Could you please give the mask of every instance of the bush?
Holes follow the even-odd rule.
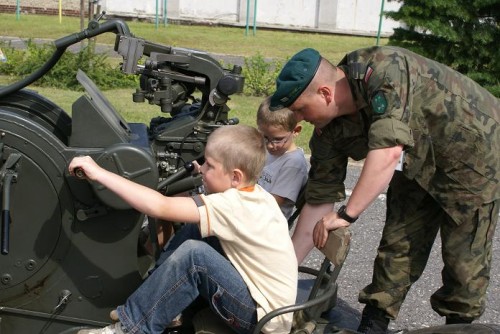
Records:
[[[123,74],[119,68],[111,66],[107,55],[103,54],[96,54],[90,46],[88,46],[75,53],[71,52],[65,52],[57,63],[50,71],[35,82],[34,85],[73,90],[83,90],[76,78],[77,69],[83,70],[96,84],[100,89],[105,90],[119,88],[130,88],[138,86],[138,80],[137,76]],[[55,46],[46,44],[39,45],[29,40],[27,44],[26,50],[21,50],[8,46],[2,46],[2,49],[7,58],[6,62],[0,63],[0,74],[18,77],[24,77],[32,73],[43,65],[52,55],[56,49]]]
[[[111,66],[107,55],[95,53],[91,45],[76,52],[65,52],[57,63],[49,72],[33,83],[34,85],[79,91],[83,89],[76,79],[77,68],[83,70],[95,83],[102,90],[121,88],[135,88],[139,86],[139,76],[123,74],[119,68]],[[7,62],[0,62],[0,74],[18,77],[24,77],[32,73],[43,65],[52,55],[56,49],[54,45],[44,44],[38,45],[29,39],[26,50],[20,50],[4,44],[0,45],[7,59]],[[242,73],[245,77],[244,94],[252,96],[266,96],[272,94],[275,88],[275,80],[282,66],[282,62],[275,60],[265,60],[261,53],[254,56],[245,58],[245,65]]]
[[[427,57],[448,65],[459,72],[469,76],[499,98],[499,89],[500,63],[497,43],[500,38],[500,7],[497,0],[491,1],[469,0],[391,0],[403,3],[398,11],[390,11],[385,13],[386,16],[397,21],[403,21],[405,25],[394,30],[394,34],[389,38],[389,44],[405,47]]]
[[[283,63],[279,61],[266,61],[260,52],[256,55],[251,57],[245,57],[245,65],[243,69],[243,74],[245,77],[244,95],[261,96],[266,96],[272,94],[275,89],[275,82]]]
[[[486,89],[490,91],[494,96],[499,97],[500,97],[500,81],[494,74],[487,72],[489,73],[481,72],[468,72],[470,73],[466,73],[466,75],[478,83]]]

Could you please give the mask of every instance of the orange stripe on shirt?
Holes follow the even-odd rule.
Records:
[[[208,209],[206,204],[203,198],[203,196],[199,196],[202,201],[203,201],[206,213],[207,221],[207,236],[210,236],[210,217],[208,213]]]

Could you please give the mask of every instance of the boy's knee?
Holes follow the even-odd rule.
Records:
[[[177,249],[174,253],[174,254],[179,253],[185,253],[183,254],[190,253],[194,253],[198,252],[202,249],[203,249],[207,246],[205,242],[200,240],[194,240],[190,239],[183,242]]]
[[[207,257],[210,252],[211,248],[208,244],[203,241],[199,240],[186,240],[181,244],[171,256],[171,260],[176,262],[183,261],[190,259],[190,261],[197,262]]]

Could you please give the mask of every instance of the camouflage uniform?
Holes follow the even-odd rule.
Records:
[[[430,298],[433,309],[442,316],[476,319],[484,312],[485,294],[489,281],[492,241],[499,210],[500,194],[498,181],[500,172],[500,101],[475,82],[443,65],[400,48],[390,47],[374,47],[351,52],[340,62],[339,67],[346,73],[360,117],[357,121],[343,117],[337,118],[324,128],[315,132],[310,142],[312,152],[310,178],[306,190],[306,201],[313,204],[342,201],[345,197],[344,181],[346,176],[348,157],[358,160],[365,158],[369,150],[404,145],[405,157],[402,172],[396,172],[389,186],[386,222],[375,262],[372,283],[360,292],[359,301],[385,311],[388,317],[395,319],[411,284],[421,276],[436,236],[440,229],[444,267],[442,272],[443,286]]]

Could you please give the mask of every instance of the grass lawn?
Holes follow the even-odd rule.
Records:
[[[162,24],[157,30],[154,23],[127,21],[127,24],[134,35],[159,44],[198,49],[213,53],[246,56],[253,56],[259,53],[266,57],[286,59],[302,49],[308,47],[316,48],[327,58],[333,62],[338,62],[347,52],[360,48],[375,45],[377,38],[319,33],[305,33],[280,30],[259,29],[255,36],[245,35],[245,28],[235,27],[168,24],[165,28]],[[0,35],[27,38],[57,39],[76,32],[80,31],[80,19],[75,17],[63,17],[60,24],[58,16],[38,15],[21,15],[18,21],[15,14],[0,13]],[[113,44],[116,36],[110,32],[96,37],[96,43]],[[388,39],[382,38],[379,44],[386,44]]]

